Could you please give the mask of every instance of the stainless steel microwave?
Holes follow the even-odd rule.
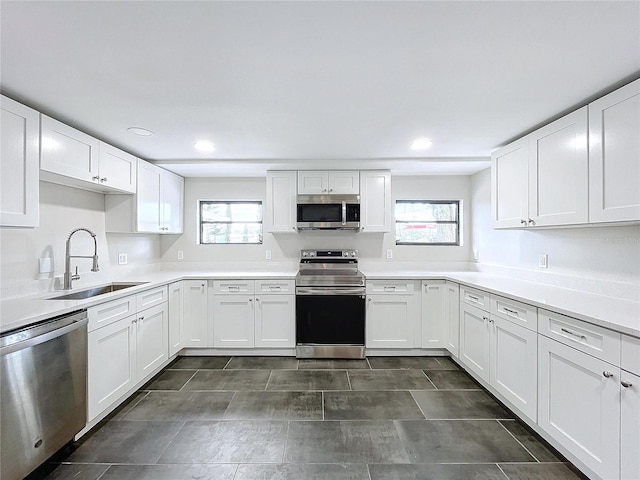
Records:
[[[297,230],[360,230],[360,195],[297,195]]]

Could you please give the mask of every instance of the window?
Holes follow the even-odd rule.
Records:
[[[459,210],[460,201],[422,200],[397,200],[395,208],[396,228],[396,245],[460,245]]]
[[[200,244],[262,244],[262,201],[199,201]]]

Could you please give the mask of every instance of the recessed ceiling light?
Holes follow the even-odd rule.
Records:
[[[155,133],[150,130],[140,127],[130,127],[126,130],[133,134],[141,136],[151,136]]]
[[[193,144],[195,149],[202,152],[211,152],[215,151],[215,147],[213,143],[208,141],[198,141]]]
[[[425,150],[432,146],[432,142],[430,139],[426,138],[419,138],[414,140],[411,144],[411,149],[414,150]]]

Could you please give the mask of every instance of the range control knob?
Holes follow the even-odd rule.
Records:
[[[352,257],[356,257],[356,252],[354,251],[352,251],[351,254]]]
[[[312,252],[314,251],[310,252],[310,256],[313,257],[317,256],[316,255],[316,252]]]
[[[345,251],[342,252],[343,257],[347,257],[349,254],[349,252]]]
[[[305,251],[302,253],[303,258],[304,257],[308,257],[309,253]]]

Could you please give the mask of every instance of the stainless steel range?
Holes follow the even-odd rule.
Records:
[[[296,278],[296,357],[301,358],[364,358],[365,318],[365,279],[363,274],[358,271],[358,250],[301,250],[300,270]]]

